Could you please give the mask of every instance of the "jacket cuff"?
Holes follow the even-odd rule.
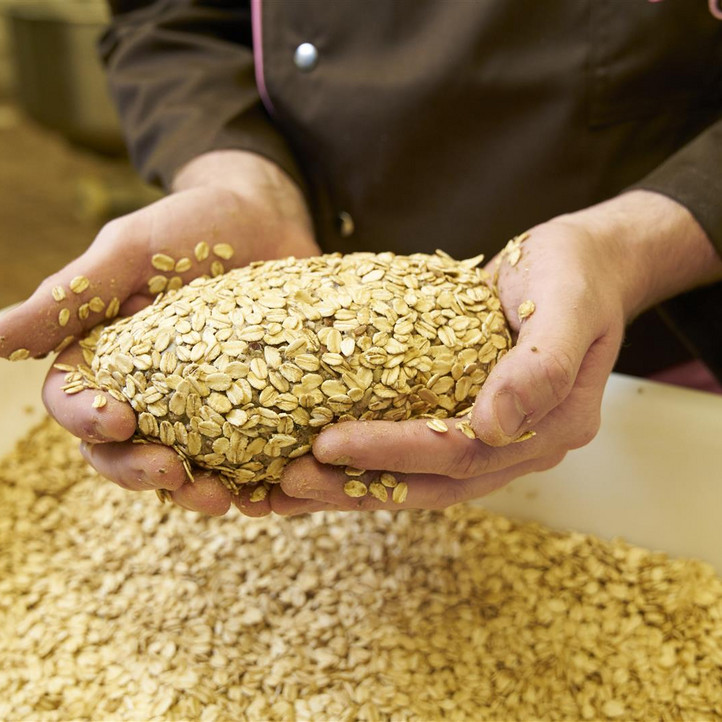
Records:
[[[687,208],[703,229],[721,257],[722,255],[722,120],[698,136],[641,180],[630,188],[657,192],[674,200]]]
[[[146,154],[131,151],[132,159],[140,174],[150,182],[169,191],[178,171],[190,161],[208,152],[226,150],[239,150],[258,154],[281,168],[297,185],[307,199],[308,190],[305,178],[292,152],[270,122],[261,108],[244,111],[241,117],[230,119],[219,128],[201,123],[193,123],[193,127],[188,129],[175,127],[167,133],[159,127],[158,133],[164,137],[149,144],[152,149]]]
[[[99,52],[108,74],[109,88],[119,114],[130,159],[143,178],[169,190],[179,169],[198,156],[217,150],[242,150],[258,154],[273,162],[297,183],[303,193],[308,197],[305,179],[290,147],[263,106],[255,84],[252,49],[249,45],[251,22],[249,2],[199,0],[193,3],[172,3],[149,0],[114,0],[113,20],[99,42]]]

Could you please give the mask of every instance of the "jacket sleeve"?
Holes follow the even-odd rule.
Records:
[[[119,114],[131,160],[147,181],[169,188],[177,170],[194,157],[212,150],[237,149],[255,152],[275,162],[303,187],[302,174],[287,143],[274,125],[262,103],[255,82],[250,3],[236,0],[111,0],[112,21],[100,42],[100,54],[107,70],[110,90]]]
[[[718,120],[674,154],[644,178],[637,182],[633,187],[654,191],[670,197],[686,207],[705,231],[720,255],[722,256],[722,120]]]
[[[679,202],[687,208],[705,231],[722,257],[722,121],[717,121],[679,150],[634,186],[663,194]],[[661,304],[659,310],[662,316],[693,354],[703,360],[719,381],[722,381],[722,346],[719,341],[722,336],[722,281],[681,294]]]

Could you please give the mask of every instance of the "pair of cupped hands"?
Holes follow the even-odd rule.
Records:
[[[62,389],[66,373],[51,367],[42,395],[49,414],[80,440],[83,457],[103,476],[131,491],[167,489],[175,504],[209,515],[223,515],[233,504],[249,517],[275,512],[284,515],[324,510],[412,508],[437,509],[481,497],[520,476],[556,466],[569,450],[587,444],[598,431],[603,391],[623,339],[625,324],[646,306],[700,280],[705,265],[719,260],[701,231],[683,207],[657,194],[635,191],[589,209],[553,219],[530,230],[520,262],[512,265],[502,258],[489,260],[490,270],[497,273],[501,300],[515,337],[515,345],[495,367],[477,398],[470,419],[476,440],[450,425],[447,433],[437,435],[423,420],[347,422],[325,428],[313,443],[312,453],[291,462],[264,501],[250,502],[250,489],[234,497],[211,472],[198,470],[191,484],[176,452],[161,445],[131,443],[137,420],[131,407],[108,396],[106,406],[95,409],[92,389],[68,396]],[[78,318],[78,307],[96,294],[106,302],[118,297],[122,316],[133,313],[154,300],[147,283],[155,273],[150,260],[157,253],[192,258],[196,243],[228,244],[235,250],[225,269],[255,261],[289,256],[304,257],[320,253],[303,199],[295,184],[271,162],[249,153],[226,151],[200,156],[177,175],[172,193],[154,204],[107,224],[84,254],[44,282],[27,301],[0,319],[0,356],[8,357],[16,348],[27,348],[34,357],[52,352],[69,334],[78,338],[103,318],[102,312]],[[382,502],[370,495],[356,500],[343,492],[346,466],[390,472],[409,485],[404,503]],[[673,257],[665,283],[660,282],[652,262],[657,256],[655,242],[671,233],[698,247],[698,265],[686,272]],[[51,289],[67,285],[78,275],[90,279],[89,289],[62,300],[72,313],[65,328],[57,324],[58,306]],[[61,352],[55,363],[74,365],[83,359],[76,342]],[[210,271],[212,256],[179,274],[184,282]],[[516,310],[525,300],[533,300],[536,311],[521,323]],[[638,223],[651,224],[654,233],[641,241]]]

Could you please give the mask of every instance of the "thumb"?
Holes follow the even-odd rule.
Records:
[[[137,258],[126,249],[120,254],[121,245],[104,240],[99,236],[86,252],[57,273],[45,279],[28,300],[0,315],[0,357],[15,360],[31,357],[41,357],[63,348],[86,331],[104,320],[117,316],[122,303],[134,292],[137,281]]]
[[[478,438],[489,445],[498,446],[508,444],[530,430],[551,411],[566,399],[573,388],[586,353],[595,340],[589,322],[583,323],[577,314],[558,314],[558,305],[549,299],[549,303],[541,304],[521,325],[516,345],[495,366],[477,397],[472,413],[471,424]]]

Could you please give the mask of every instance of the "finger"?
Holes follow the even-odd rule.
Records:
[[[265,516],[273,512],[284,516],[288,516],[333,509],[331,505],[319,501],[300,499],[290,497],[284,493],[279,484],[275,484],[264,498],[256,501],[251,499],[256,485],[248,485],[240,489],[238,494],[232,496],[232,503],[245,515],[251,517],[260,517]]]
[[[305,457],[288,465],[284,471],[281,482],[284,493],[308,504],[321,502],[330,507],[343,511],[416,508],[441,508],[437,505],[442,489],[446,489],[445,494],[447,502],[444,506],[471,498],[471,489],[466,480],[453,480],[448,477],[436,475],[399,475],[394,478],[397,484],[406,484],[407,490],[405,499],[400,502],[394,501],[393,490],[385,487],[386,493],[377,491],[376,495],[369,492],[361,496],[355,497],[350,496],[343,490],[349,479],[342,471],[329,466],[320,464],[313,458]],[[359,477],[353,477],[353,481],[363,482],[367,487],[379,480],[379,473],[366,473]],[[304,508],[300,503],[297,508]]]
[[[520,335],[519,344],[500,360],[479,394],[472,409],[470,423],[478,438],[488,444],[498,446],[508,444],[539,428],[542,421],[554,410],[563,407],[573,390],[581,398],[591,399],[588,404],[590,412],[597,407],[607,379],[612,371],[622,339],[621,326],[619,331],[612,330],[589,345],[584,337],[576,348],[571,340]]]
[[[173,449],[157,444],[137,444],[130,442],[119,443],[81,444],[81,452],[90,465],[100,474],[125,489],[134,490],[166,489],[171,490],[178,490],[189,480],[179,457]]]
[[[327,502],[321,500],[305,499],[289,496],[278,483],[272,488],[268,498],[270,499],[270,507],[273,512],[282,516],[292,516],[323,511],[332,511],[337,509],[337,507]]]
[[[556,452],[539,458],[531,459],[490,474],[470,479],[454,479],[441,475],[421,474],[399,475],[395,479],[397,484],[406,483],[408,493],[401,503],[394,501],[391,488],[385,501],[370,494],[355,498],[344,493],[344,484],[349,480],[342,471],[320,464],[308,456],[287,465],[282,478],[282,488],[287,495],[309,500],[321,501],[340,510],[395,510],[408,508],[421,509],[443,509],[455,504],[480,498],[529,473],[546,470],[555,466],[564,458],[564,452]],[[377,477],[371,474],[367,474],[362,477],[367,484]]]
[[[124,441],[132,436],[135,431],[137,422],[135,413],[130,405],[118,401],[105,392],[90,389],[71,394],[65,393],[67,371],[56,368],[57,364],[69,367],[84,363],[82,352],[79,346],[73,345],[57,357],[56,364],[49,369],[44,385],[42,395],[44,403],[49,413],[65,428],[78,438],[90,442]],[[104,405],[100,406],[100,398]]]
[[[247,484],[241,486],[237,494],[232,495],[232,502],[245,516],[257,518],[269,515],[271,511],[270,495],[268,494],[261,499],[253,496],[257,488],[257,484]]]
[[[590,347],[600,335],[598,319],[593,319],[593,310],[580,311],[582,292],[578,287],[551,284],[535,287],[534,310],[521,324],[516,345],[502,358],[491,372],[476,400],[472,413],[471,424],[477,436],[487,444],[498,446],[508,444],[536,425],[552,410],[565,400],[573,388],[581,365]]]
[[[230,491],[224,486],[218,478],[209,472],[201,472],[196,475],[193,482],[188,481],[178,488],[170,492],[173,502],[186,509],[210,516],[222,516],[230,509],[232,496]]]
[[[350,480],[342,471],[333,467],[321,464],[312,457],[307,455],[294,461],[286,466],[281,477],[281,491],[287,498],[282,504],[278,503],[279,508],[286,510],[301,510],[319,503],[323,504],[324,508],[333,507],[340,510],[354,510],[387,507],[383,503],[371,496],[355,498],[348,496],[344,491],[344,484]],[[368,473],[362,478],[369,479]]]
[[[37,358],[62,347],[69,339],[78,337],[100,322],[116,316],[119,312],[121,303],[132,293],[137,282],[137,260],[133,254],[128,253],[127,244],[95,241],[85,253],[57,273],[44,280],[29,299],[0,317],[0,357],[9,357],[20,352]]]
[[[383,470],[406,473],[440,474],[460,479],[487,473],[518,463],[537,454],[539,444],[535,438],[500,449],[488,445],[466,435],[473,433],[468,417],[445,419],[439,427],[448,431],[432,430],[425,419],[411,420],[402,422],[382,421],[358,422],[350,421],[328,427],[322,431],[313,444],[313,455],[321,463],[348,466],[368,470]]]

